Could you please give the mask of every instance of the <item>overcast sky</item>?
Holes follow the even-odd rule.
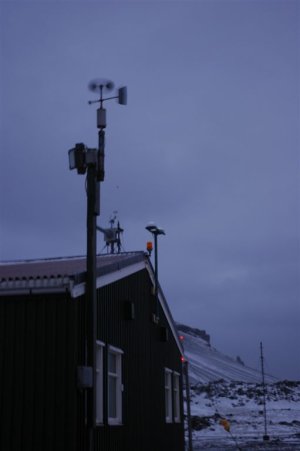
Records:
[[[207,331],[211,335],[213,346],[234,357],[238,355],[250,366],[259,369],[259,341],[264,343],[267,371],[281,378],[300,379],[300,328],[299,159],[299,2],[291,0],[241,1],[121,1],[117,2],[61,1],[41,1],[0,2],[1,70],[1,124],[1,260],[36,258],[85,254],[86,247],[85,228],[86,214],[85,179],[68,168],[68,150],[77,142],[84,142],[90,147],[97,146],[96,107],[86,102],[97,97],[86,88],[92,78],[107,78],[113,80],[116,86],[128,85],[128,106],[120,106],[114,101],[107,103],[106,158],[106,178],[101,188],[101,216],[98,221],[104,227],[116,209],[121,223],[125,229],[123,246],[126,251],[143,250],[150,237],[144,226],[151,220],[166,229],[166,236],[159,239],[159,278],[175,319]],[[98,252],[103,249],[103,237],[99,235]]]

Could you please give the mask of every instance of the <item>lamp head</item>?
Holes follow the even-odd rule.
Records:
[[[155,233],[154,232],[157,228],[157,227],[154,222],[150,221],[152,222],[149,222],[145,228],[151,233]]]
[[[85,174],[86,170],[86,146],[82,143],[77,143],[74,148],[70,149],[68,153],[69,157],[69,166],[70,170],[77,169],[78,174]]]
[[[149,222],[147,226],[145,228],[151,233],[155,235],[165,235],[165,233],[164,229],[157,227],[154,222]]]

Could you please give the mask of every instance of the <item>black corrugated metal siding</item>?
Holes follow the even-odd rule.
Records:
[[[74,450],[76,446],[76,342],[75,338],[76,326],[76,301],[72,300],[64,295],[50,295],[46,296],[27,296],[0,298],[0,449],[4,451],[63,451]]]
[[[155,310],[154,298],[151,292],[151,283],[148,273],[144,270],[98,290],[98,325],[97,338],[107,345],[112,345],[123,350],[123,381],[124,385],[123,400],[123,426],[111,426],[107,424],[107,398],[104,399],[104,425],[97,428],[96,435],[96,450],[115,451],[151,451],[155,450],[168,451],[183,451],[184,444],[183,423],[166,424],[165,419],[164,378],[164,368],[166,367],[181,373],[181,356],[170,329],[168,342],[161,341],[161,327],[169,327],[162,310],[159,311],[160,321],[158,326],[151,321],[152,314]],[[135,319],[127,320],[124,311],[126,302],[133,302],[135,307]],[[78,451],[83,450],[83,413],[81,410],[79,420]]]
[[[85,296],[73,300],[66,294],[33,295],[0,297],[0,451],[85,451],[84,400],[83,392],[76,388],[77,365],[84,364],[85,341],[84,320],[84,310]],[[95,451],[184,451],[183,423],[166,424],[164,414],[165,403],[164,394],[164,367],[181,373],[180,353],[170,329],[168,342],[161,341],[161,326],[169,328],[167,320],[161,310],[159,326],[153,323],[151,317],[155,309],[155,301],[151,291],[152,285],[147,271],[143,270],[98,290],[98,339],[123,350],[123,426],[111,426],[107,424],[107,397],[104,398],[104,425],[97,428],[95,436]],[[135,319],[126,319],[125,308],[131,301],[135,307]],[[104,354],[106,360],[107,345]],[[108,370],[105,361],[104,370]]]

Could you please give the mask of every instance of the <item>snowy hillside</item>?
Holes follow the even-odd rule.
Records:
[[[185,325],[177,324],[177,328],[180,334],[183,338],[183,344],[185,352],[185,356],[189,363],[189,375],[191,384],[205,383],[222,379],[225,381],[232,381],[251,382],[255,383],[261,381],[261,373],[244,365],[233,358],[225,355],[221,353],[211,346],[208,341],[201,338],[203,332]],[[274,382],[276,379],[271,376],[266,376],[266,382]]]

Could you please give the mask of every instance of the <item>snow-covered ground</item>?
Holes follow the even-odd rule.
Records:
[[[263,437],[265,433],[263,398],[262,386],[260,384],[241,382],[226,382],[222,381],[205,384],[191,385],[191,407],[193,434],[195,449],[204,449],[209,446],[221,446],[228,445],[238,450],[238,446],[244,449],[257,449],[259,445],[266,449],[272,448],[283,449],[288,445],[290,449],[300,450],[300,382],[280,382],[266,385],[266,418],[267,434],[270,438],[269,443],[264,442]],[[226,431],[220,423],[220,419],[226,419],[230,425],[230,432]],[[295,449],[292,445],[298,445]]]
[[[284,451],[293,450],[300,450],[300,381],[278,381],[271,376],[266,376],[266,427],[269,440],[264,440],[265,430],[265,422],[263,400],[263,391],[260,372],[247,367],[236,360],[220,353],[201,338],[195,329],[186,329],[182,331],[179,325],[179,333],[184,336],[185,355],[189,362],[189,370],[191,393],[191,419],[194,450],[235,450],[240,449],[245,450],[258,449],[262,450],[275,449]],[[220,423],[221,418],[229,422],[230,428],[227,432]]]

